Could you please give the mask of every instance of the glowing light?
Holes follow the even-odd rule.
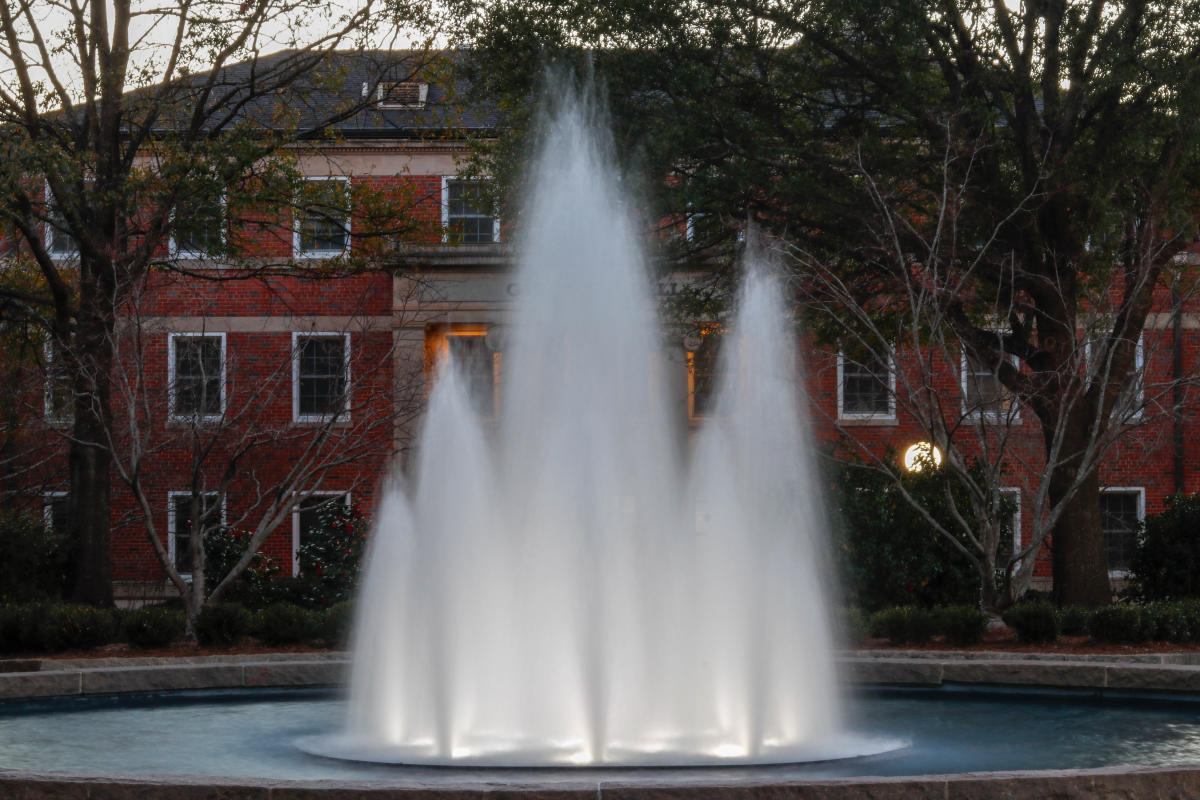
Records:
[[[736,758],[745,756],[748,753],[745,747],[735,744],[723,744],[716,747],[711,751],[713,755],[720,758]]]
[[[922,441],[913,444],[904,452],[903,461],[905,468],[909,471],[920,471],[931,465],[937,468],[942,462],[942,455],[939,449],[931,443],[926,441]]]

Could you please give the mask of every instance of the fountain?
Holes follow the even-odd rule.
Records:
[[[786,303],[768,268],[752,259],[722,355],[724,380],[713,413],[686,450],[672,431],[647,273],[604,155],[581,115],[559,115],[548,136],[520,277],[523,290],[512,346],[505,352],[505,409],[493,430],[479,424],[463,377],[448,363],[438,375],[410,484],[393,487],[381,508],[361,608],[348,701],[322,688],[339,679],[338,654],[175,664],[55,665],[0,677],[0,700],[0,795],[65,798],[125,795],[167,799],[185,793],[273,800],[552,792],[559,797],[765,796],[810,797],[1188,797],[1200,783],[1200,661],[1183,652],[1162,663],[1126,655],[1107,662],[921,654],[849,657],[855,679],[889,685],[861,696],[852,724],[841,705],[822,584],[821,511],[806,453]]]
[[[805,449],[806,432],[797,397],[794,338],[782,291],[763,264],[750,261],[735,323],[724,344],[715,411],[699,431],[689,463],[680,464],[679,421],[671,418],[648,272],[610,164],[585,113],[575,107],[552,120],[535,178],[535,194],[517,280],[522,287],[511,344],[504,354],[504,399],[494,435],[484,429],[454,364],[440,368],[410,483],[392,488],[381,506],[361,600],[346,731],[314,747],[322,753],[363,760],[456,765],[639,765],[790,762],[857,755],[880,745],[843,736],[823,585],[822,506]]]

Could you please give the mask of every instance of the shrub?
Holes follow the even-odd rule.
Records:
[[[12,512],[0,512],[0,602],[28,602],[60,599],[65,585],[70,554],[69,543],[65,536],[50,529],[40,515]]]
[[[836,627],[840,640],[851,644],[858,643],[869,635],[869,617],[862,609],[851,606],[842,608],[841,614],[836,616]]]
[[[238,644],[250,633],[253,621],[251,613],[241,605],[229,603],[220,603],[204,606],[197,617],[195,625],[197,639],[201,644],[208,645],[229,646]]]
[[[1089,622],[1092,611],[1086,607],[1072,605],[1058,609],[1060,634],[1070,636],[1080,636],[1087,635]]]
[[[146,648],[168,646],[184,633],[185,619],[183,612],[179,610],[155,606],[148,606],[134,610],[125,615],[123,626],[125,638],[133,646]]]
[[[1026,643],[1052,642],[1058,638],[1060,629],[1059,615],[1054,605],[1046,601],[1035,601],[1018,603],[1006,611],[1003,616],[1004,622],[1015,630],[1020,641]]]
[[[325,608],[351,599],[358,580],[362,557],[365,550],[368,527],[367,521],[356,507],[337,502],[323,505],[318,512],[318,524],[308,532],[307,540],[297,551],[300,574],[298,603],[309,608]]]
[[[980,578],[972,562],[912,507],[890,477],[852,464],[840,467],[832,477],[831,507],[834,511],[833,552],[847,597],[846,602],[870,612],[894,606],[913,605],[927,606],[977,603],[980,596]],[[947,474],[940,470],[924,470],[905,475],[905,487],[932,515],[952,531],[960,527],[953,518],[946,499]],[[959,510],[969,507],[966,497],[959,497]]]
[[[318,613],[290,603],[275,603],[261,610],[257,616],[255,629],[257,637],[269,644],[290,644],[308,641],[317,637],[320,618]]]
[[[967,646],[980,643],[987,632],[989,620],[988,615],[976,607],[967,605],[958,605],[945,607],[937,611],[938,628],[945,637],[948,643],[959,646]]]
[[[1168,496],[1164,511],[1147,516],[1140,530],[1130,567],[1128,596],[1145,601],[1180,599],[1200,596],[1200,521],[1200,494]]]
[[[1092,614],[1089,625],[1089,633],[1099,641],[1115,643],[1135,643],[1145,641],[1152,630],[1154,623],[1151,614],[1144,614],[1141,607],[1129,604],[1116,604],[1096,609]]]
[[[27,621],[33,617],[30,606],[25,604],[5,604],[0,606],[0,653],[15,653],[34,649],[29,643],[29,636],[32,626]]]
[[[924,644],[931,640],[937,629],[937,620],[933,611],[915,606],[902,606],[882,610],[872,615],[870,622],[870,631],[874,636],[887,638],[892,645],[909,644]]]
[[[348,601],[339,603],[319,612],[318,628],[316,635],[327,647],[337,649],[347,646],[352,631],[354,619],[354,611],[353,604]]]
[[[39,652],[53,653],[68,650],[89,650],[116,640],[119,632],[116,616],[112,610],[72,604],[59,603],[38,606],[35,611],[31,610],[25,622],[25,645]]]

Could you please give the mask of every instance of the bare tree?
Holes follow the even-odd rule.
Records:
[[[294,159],[275,158],[295,144],[322,136],[333,124],[363,111],[381,80],[410,80],[430,59],[423,48],[394,59],[370,61],[335,51],[377,45],[377,34],[407,26],[433,34],[431,9],[417,0],[362,0],[345,6],[318,0],[172,0],[13,0],[0,4],[0,221],[21,243],[9,258],[29,264],[38,278],[32,283],[0,278],[0,316],[44,329],[73,388],[73,421],[69,438],[71,518],[78,562],[72,599],[101,604],[112,603],[109,546],[114,398],[115,337],[130,291],[156,270],[190,270],[182,261],[166,258],[176,210],[228,190],[230,212],[245,212],[250,222],[270,200],[285,207],[298,178]],[[287,267],[244,261],[221,274]],[[363,73],[364,91],[344,92],[346,75]]]

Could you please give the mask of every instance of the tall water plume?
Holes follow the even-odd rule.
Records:
[[[823,515],[808,461],[806,428],[797,398],[794,338],[781,289],[761,265],[749,264],[736,318],[725,336],[715,411],[692,441],[690,463],[681,463],[680,421],[670,415],[662,349],[645,264],[608,160],[583,113],[574,109],[553,120],[540,160],[518,276],[521,295],[503,365],[503,398],[496,432],[485,433],[454,364],[441,367],[408,485],[397,480],[380,509],[360,604],[347,728],[325,751],[350,758],[443,764],[691,764],[730,760],[772,762],[829,756],[840,724],[819,552]]]

